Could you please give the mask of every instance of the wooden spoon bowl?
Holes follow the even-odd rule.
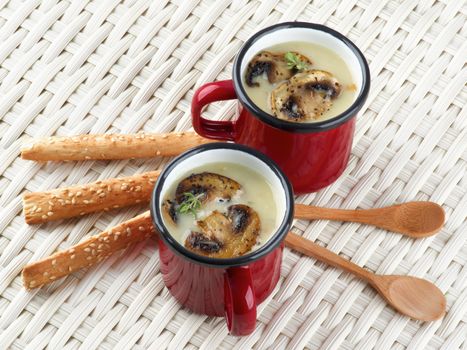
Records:
[[[411,276],[391,275],[374,275],[373,280],[369,282],[379,291],[381,296],[387,300],[397,311],[412,318],[424,321],[431,321],[436,320],[444,316],[446,307],[446,300],[443,294],[435,285],[428,281],[423,279]]]

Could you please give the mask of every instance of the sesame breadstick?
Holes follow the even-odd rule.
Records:
[[[180,154],[184,151],[199,145],[213,141],[202,137],[193,132],[183,132],[179,133],[155,134],[105,134],[83,135],[68,137],[52,137],[36,140],[30,145],[24,147],[21,151],[21,157],[24,159],[40,161],[79,160],[90,160],[145,158],[157,156],[172,156]]]
[[[160,171],[153,171],[126,177],[110,179],[87,184],[52,190],[44,192],[38,192],[26,193],[23,197],[23,208],[25,217],[25,221],[29,224],[36,224],[83,215],[93,212],[102,211],[148,202],[150,198],[152,190],[159,175]]]
[[[155,230],[150,215],[149,211],[142,214],[89,238],[82,242],[68,249],[61,251],[41,260],[27,265],[23,268],[22,275],[24,286],[28,289],[36,288],[72,273],[82,268],[91,266],[101,261],[105,258],[131,244],[139,242],[150,237],[155,236]]]

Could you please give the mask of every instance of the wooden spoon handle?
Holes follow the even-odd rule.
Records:
[[[395,206],[381,208],[360,210],[351,210],[327,208],[323,208],[309,205],[295,204],[295,209],[294,214],[295,218],[311,220],[324,219],[338,221],[343,221],[363,223],[390,230],[397,228],[394,218],[394,212]]]
[[[184,151],[204,143],[213,142],[212,140],[205,139],[193,132],[183,132],[181,133],[153,134],[100,134],[82,135],[70,137],[51,137],[37,140],[22,149],[21,156],[24,159],[40,161],[88,160],[144,158],[159,156],[176,156]]]
[[[371,282],[375,275],[359,266],[347,260],[325,248],[307,239],[293,233],[289,232],[285,239],[286,246],[299,252],[335,267],[340,268],[348,272],[353,274],[363,280]]]

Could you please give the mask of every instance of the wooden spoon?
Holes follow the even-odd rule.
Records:
[[[445,216],[443,208],[437,204],[432,202],[414,201],[382,208],[361,210],[348,210],[325,208],[318,207],[300,204],[295,204],[295,218],[311,220],[318,219],[324,219],[340,221],[349,221],[367,224],[382,228],[387,230],[404,234],[416,238],[426,237],[434,234],[442,228],[445,220]]]
[[[445,314],[446,300],[442,292],[433,284],[426,280],[410,276],[390,275],[377,275],[351,262],[307,239],[301,237],[291,232],[286,236],[285,242],[288,247],[335,267],[340,268],[352,274],[365,281],[369,282],[386,301],[399,312],[414,319],[425,321],[432,321],[441,318]]]

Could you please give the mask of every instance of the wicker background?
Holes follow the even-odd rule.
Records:
[[[10,1],[0,0],[0,349],[96,349],[166,349],[268,349],[467,349],[467,176],[467,120],[466,61],[467,53],[466,2],[459,0],[394,1],[366,0],[334,1],[278,1],[180,0]],[[76,274],[39,291],[27,292],[21,288],[20,270],[26,263],[62,249],[142,211],[143,207],[92,215],[79,219],[39,226],[26,226],[21,215],[21,194],[26,191],[36,191],[150,170],[163,166],[167,159],[38,164],[18,159],[21,144],[32,137],[86,133],[187,130],[190,126],[189,106],[194,89],[204,82],[231,77],[232,60],[244,40],[262,27],[286,20],[301,20],[326,24],[345,34],[358,45],[369,59],[373,89],[359,119],[350,163],[343,177],[323,191],[298,198],[301,202],[340,208],[371,208],[409,200],[431,200],[441,204],[447,212],[447,225],[437,236],[418,241],[363,225],[322,221],[294,223],[296,231],[379,273],[413,274],[434,281],[447,295],[448,313],[442,320],[431,323],[415,322],[392,311],[370,287],[347,274],[289,251],[285,255],[280,284],[269,300],[261,305],[255,334],[240,339],[228,336],[224,320],[195,315],[177,305],[163,286],[154,242],[143,243],[126,251],[123,258],[113,257],[86,273]],[[234,102],[214,104],[209,110],[211,118],[229,118],[235,114]]]

